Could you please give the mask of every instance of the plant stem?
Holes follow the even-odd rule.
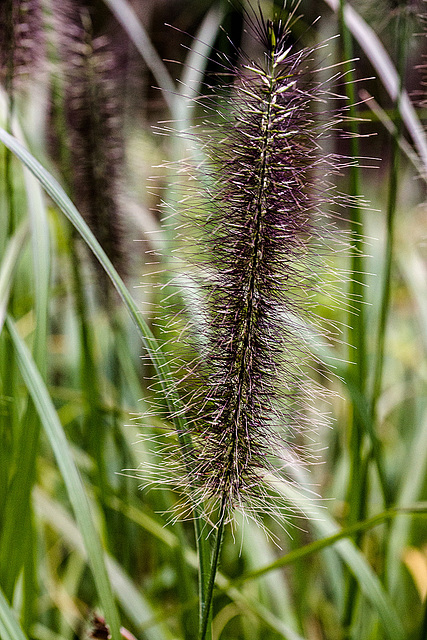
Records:
[[[350,168],[349,194],[355,201],[355,206],[351,209],[350,226],[351,239],[350,294],[352,307],[351,312],[349,342],[352,348],[351,358],[355,363],[350,372],[350,376],[361,395],[364,396],[366,372],[365,318],[364,307],[364,291],[363,228],[361,212],[357,202],[360,195],[359,167],[354,164]],[[347,503],[349,507],[348,524],[352,525],[361,519],[364,511],[364,491],[365,483],[362,470],[363,466],[363,450],[364,428],[353,401],[351,405],[350,428],[348,442],[350,462],[350,474],[347,493]],[[353,57],[353,49],[351,37],[344,18],[345,0],[340,0],[338,12],[343,56],[345,63],[346,80],[345,89],[349,103],[350,123],[350,155],[355,160],[360,157],[359,149],[354,75],[349,62]],[[349,629],[357,599],[358,586],[353,576],[349,575],[348,579],[343,622],[345,629]]]
[[[351,233],[351,274],[350,295],[352,303],[351,319],[350,342],[352,348],[351,359],[355,361],[351,375],[362,396],[364,392],[366,376],[365,316],[364,309],[364,274],[365,270],[363,257],[364,249],[362,215],[356,199],[360,197],[360,188],[359,169],[358,165],[351,165],[350,170],[350,177],[349,194],[356,200],[356,204],[351,210],[350,229]],[[362,508],[363,497],[361,489],[364,483],[360,473],[362,464],[362,445],[364,432],[363,425],[356,412],[353,403],[352,410],[349,443],[351,466],[348,493],[348,503],[350,507],[349,523],[358,521]],[[357,116],[355,104],[356,98],[354,84],[354,74],[348,61],[353,58],[353,48],[350,33],[345,23],[344,14],[345,0],[340,0],[339,11],[339,17],[343,56],[346,61],[345,65],[346,79],[345,88],[349,103],[350,122],[349,126],[351,135],[350,144],[350,153],[352,158],[356,159],[360,157],[359,149]]]
[[[366,356],[364,294],[365,285],[364,280],[365,267],[364,260],[363,220],[360,209],[358,206],[352,209],[351,226],[352,248],[351,282],[352,312],[355,318],[350,318],[353,327],[350,337],[350,343],[353,348],[351,356],[355,359],[356,372],[350,372],[351,382],[357,389],[357,395],[364,399],[366,392]],[[352,426],[350,431],[349,444],[351,470],[348,491],[348,503],[350,507],[349,522],[350,524],[366,517],[366,502],[364,498],[366,483],[362,470],[369,471],[369,464],[363,465],[362,447],[365,429],[353,399],[351,411]],[[347,81],[345,86],[349,102],[351,142],[351,156],[355,159],[360,158],[359,149],[354,75],[347,61],[346,66]],[[366,432],[370,441],[370,450],[367,454],[369,462],[372,458],[375,462],[385,505],[387,489],[380,444],[374,430],[373,422],[371,421],[372,428],[368,428]],[[353,55],[351,36],[345,20],[345,0],[340,0],[339,11],[340,30],[342,35],[342,47],[344,59],[351,60]],[[350,195],[357,200],[361,195],[358,165],[350,167]]]
[[[387,231],[383,275],[381,303],[377,334],[372,394],[370,412],[371,423],[375,424],[377,404],[381,391],[384,360],[385,337],[390,307],[392,256],[393,258],[394,224],[397,201],[399,162],[400,158],[399,147],[399,140],[401,136],[403,125],[402,120],[399,116],[391,141],[390,170],[387,211]],[[407,36],[406,21],[399,15],[396,22],[396,41],[397,49],[396,53],[399,78],[399,89],[395,105],[397,114],[401,113],[398,108],[403,85],[404,69],[406,54],[406,42]],[[386,507],[390,505],[391,501],[387,485],[382,483]]]
[[[227,499],[226,493],[224,493],[222,500],[219,520],[213,553],[212,552],[209,580],[207,585],[206,596],[204,606],[201,611],[200,640],[205,640],[209,621],[212,601],[214,584],[219,562],[220,551],[223,539]]]

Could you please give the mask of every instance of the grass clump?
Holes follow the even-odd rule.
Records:
[[[200,6],[199,40],[189,38],[199,26],[184,8],[161,18],[162,7],[153,4],[149,31],[126,0],[68,3],[57,22],[72,45],[68,56],[50,26],[56,5],[7,0],[0,10],[7,37],[0,42],[2,72],[0,210],[3,232],[0,253],[0,635],[8,640],[95,637],[167,639],[400,639],[425,637],[426,540],[425,325],[424,193],[426,140],[419,97],[423,40],[411,37],[424,24],[399,4],[386,25],[368,24],[347,2],[257,7]],[[141,189],[147,199],[138,203],[130,186],[163,157],[163,175]],[[137,469],[144,485],[160,480],[161,490],[139,492],[127,469]],[[185,88],[173,80],[172,64],[161,59],[180,61]],[[77,247],[78,235],[100,266],[99,271]],[[127,252],[122,229],[143,242]],[[140,77],[141,109],[130,91]],[[150,125],[159,121],[165,137],[153,136]],[[374,68],[385,83],[364,79]],[[359,157],[379,158],[368,171]],[[341,238],[350,236],[350,248],[341,252]],[[132,290],[142,278],[152,285]],[[319,456],[324,464],[301,464]],[[318,339],[334,330],[336,340]],[[174,183],[183,175],[186,191]],[[158,27],[170,21],[177,30]]]

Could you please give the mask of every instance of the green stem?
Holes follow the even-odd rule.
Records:
[[[196,545],[198,558],[199,572],[199,619],[203,621],[203,616],[206,609],[208,591],[209,577],[209,548],[203,532],[202,521],[200,516],[194,507],[195,519],[194,524],[196,540]]]
[[[71,255],[74,284],[74,292],[77,315],[79,322],[81,351],[80,356],[80,383],[84,401],[83,434],[86,449],[96,462],[95,471],[100,500],[103,505],[107,492],[106,470],[104,457],[105,423],[102,407],[102,394],[99,383],[95,353],[94,335],[88,311],[80,260],[77,249],[77,240],[76,233],[72,229],[71,236]]]
[[[364,249],[362,216],[357,200],[360,196],[359,166],[353,164],[350,168],[350,177],[349,192],[355,202],[355,206],[351,209],[350,226],[351,239],[350,296],[352,308],[351,310],[349,342],[352,348],[350,360],[354,360],[355,364],[350,372],[353,382],[362,396],[364,397],[366,373],[365,317],[364,308]],[[363,488],[365,486],[363,468],[363,455],[364,427],[353,401],[351,405],[350,428],[348,442],[350,462],[350,474],[347,493],[347,503],[349,507],[348,524],[353,524],[362,519],[365,510]],[[343,57],[346,62],[344,67],[346,75],[345,89],[349,103],[350,123],[350,154],[354,161],[360,157],[358,135],[354,73],[349,62],[353,57],[353,48],[351,36],[345,21],[345,0],[340,0],[338,13]],[[353,576],[348,575],[343,624],[346,629],[350,626],[354,610],[354,605],[357,600],[358,585]]]
[[[14,350],[9,337],[6,333],[2,339],[2,345],[0,377],[0,398],[3,399],[4,405],[0,407],[0,446],[2,450],[0,457],[0,516],[4,516],[3,509],[6,509],[9,492],[10,474],[12,470],[11,461],[16,430],[19,423],[16,412],[15,393],[16,383]],[[6,120],[5,125],[8,133],[12,133],[12,123],[14,108],[14,97],[13,86],[15,53],[14,48],[13,0],[6,0],[4,9],[6,21],[2,45],[7,53],[5,82],[6,102]],[[13,237],[16,225],[13,168],[13,153],[5,147],[4,157],[5,218],[2,245],[3,251],[7,245],[7,240]],[[12,288],[9,296],[8,309],[13,312],[14,306],[14,293]]]
[[[267,565],[245,574],[239,578],[230,582],[230,586],[239,587],[244,583],[261,577],[273,571],[290,565],[301,559],[327,548],[331,547],[336,543],[343,539],[353,537],[356,533],[365,532],[375,527],[402,515],[409,517],[417,516],[425,518],[427,514],[427,503],[419,503],[405,507],[393,507],[370,518],[340,530],[326,537],[318,539],[297,548]]]
[[[205,640],[207,632],[211,609],[215,579],[218,567],[221,547],[223,539],[226,509],[227,505],[227,495],[224,493],[222,500],[219,520],[214,549],[212,554],[209,579],[208,581],[204,606],[201,611],[200,640]]]
[[[357,372],[356,376],[360,389],[364,389],[366,377],[365,315],[364,310],[364,255],[363,222],[361,210],[357,203],[351,210],[350,226],[352,245],[351,267],[352,277],[350,290],[354,315],[352,319],[351,342],[355,352],[353,357],[356,361]],[[353,47],[350,33],[345,23],[344,12],[345,0],[340,0],[339,16],[343,55],[346,61],[344,65],[346,81],[345,89],[349,103],[350,122],[349,127],[351,135],[350,142],[350,154],[353,159],[358,159],[360,155],[356,104],[355,81],[355,76],[349,61],[353,58]],[[361,193],[360,182],[359,166],[355,164],[350,167],[350,180],[349,189],[351,197],[359,198]]]
[[[0,139],[21,161],[33,174],[80,234],[97,258],[115,287],[137,329],[138,333],[155,369],[166,403],[176,429],[179,445],[183,453],[184,461],[188,452],[192,449],[192,440],[185,421],[182,415],[182,407],[180,399],[175,390],[175,383],[172,377],[168,362],[147,324],[144,320],[134,299],[93,234],[67,195],[59,184],[25,148],[4,130],[0,127]],[[203,513],[203,505],[193,503],[195,533],[199,551],[200,577],[207,575],[208,557],[208,545],[203,535],[201,518]],[[201,593],[206,594],[206,588],[202,585]]]
[[[351,329],[349,339],[352,350],[350,359],[356,361],[351,372],[351,377],[362,395],[364,394],[366,374],[365,314],[364,309],[364,259],[363,222],[360,208],[357,204],[357,200],[360,196],[360,183],[359,168],[356,164],[350,167],[349,186],[349,191],[356,204],[351,210],[350,226],[352,251],[351,256],[351,266],[350,295],[352,307],[350,322]],[[351,428],[349,436],[350,466],[350,475],[348,491],[348,503],[350,507],[349,522],[353,523],[360,519],[363,508],[363,502],[362,487],[364,483],[361,473],[363,455],[362,450],[364,431],[362,422],[359,417],[353,402],[351,412]],[[346,77],[345,89],[349,103],[350,123],[350,153],[352,158],[356,160],[360,157],[358,134],[357,114],[355,105],[356,101],[354,74],[350,62],[345,62],[344,66]],[[351,37],[344,18],[345,0],[340,0],[339,11],[340,30],[342,41],[342,49],[344,60],[349,61],[353,58],[353,49]]]
[[[394,239],[394,226],[398,189],[398,178],[400,154],[399,149],[399,140],[402,133],[403,123],[399,117],[391,141],[390,172],[387,209],[387,231],[383,275],[380,315],[378,325],[374,366],[373,386],[370,411],[371,424],[375,424],[378,399],[381,393],[384,359],[385,337],[390,307],[391,283],[391,275]],[[398,107],[403,86],[403,82],[407,33],[405,26],[406,22],[399,16],[396,25],[397,60],[400,86],[395,104],[397,114],[399,114]],[[385,499],[386,507],[390,505],[391,500],[385,479],[381,483]],[[403,33],[400,31],[403,26]]]

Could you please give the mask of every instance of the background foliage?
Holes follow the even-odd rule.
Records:
[[[198,618],[197,555],[193,522],[168,522],[178,498],[173,491],[140,491],[133,473],[120,471],[148,468],[153,456],[153,436],[165,438],[162,418],[140,418],[152,398],[151,380],[160,370],[165,391],[169,390],[166,357],[156,348],[163,319],[157,271],[177,269],[170,250],[173,230],[166,219],[178,196],[169,185],[164,161],[186,157],[185,143],[179,135],[156,136],[157,121],[177,120],[184,131],[198,114],[191,100],[201,92],[203,77],[215,82],[212,45],[234,60],[238,54],[226,36],[252,54],[240,7],[220,2],[140,1],[110,0],[80,4],[79,20],[73,22],[73,3],[63,3],[60,10],[46,0],[40,15],[30,0],[16,2],[33,22],[29,37],[17,41],[19,47],[10,67],[13,40],[2,39],[0,219],[0,525],[0,638],[8,639],[66,640],[85,637],[93,626],[93,614],[105,616],[114,636],[153,640],[197,638]],[[348,128],[358,137],[330,140],[333,150],[365,159],[336,178],[337,189],[370,203],[342,209],[337,225],[352,236],[353,251],[331,256],[331,273],[345,273],[338,283],[338,305],[330,285],[318,298],[316,312],[342,330],[336,342],[321,346],[313,338],[313,377],[332,393],[318,408],[332,415],[332,427],[317,434],[323,461],[295,477],[324,499],[311,501],[286,484],[275,488],[301,512],[309,508],[310,519],[297,519],[287,532],[266,519],[272,538],[250,521],[226,530],[213,607],[212,639],[427,639],[426,593],[427,589],[426,481],[427,455],[427,284],[425,196],[427,165],[422,58],[425,42],[422,3],[388,1],[343,3],[302,1],[294,33],[306,45],[340,34],[329,43],[330,59],[319,53],[319,65],[348,60],[345,90],[354,106]],[[210,529],[198,523],[204,538]]]

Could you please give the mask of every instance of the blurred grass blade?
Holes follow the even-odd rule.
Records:
[[[25,220],[18,228],[8,242],[0,268],[0,333],[2,331],[6,315],[10,291],[14,273],[26,240],[28,236],[28,224]]]
[[[303,640],[300,636],[281,620],[253,598],[249,599],[234,587],[224,575],[218,572],[216,578],[216,585],[222,590],[226,592],[230,599],[236,603],[241,610],[243,615],[247,613],[248,615],[252,614],[258,617],[270,628],[280,635],[280,636],[289,640]],[[114,508],[118,509],[126,516],[171,548],[176,548],[180,543],[180,539],[172,532],[160,529],[157,523],[153,522],[148,516],[134,507],[123,504],[120,500],[115,499],[109,504]],[[198,560],[193,550],[188,547],[184,548],[184,556],[188,564],[197,570]],[[283,598],[282,594],[278,593],[278,598]]]
[[[101,543],[93,522],[90,508],[83,484],[75,464],[61,424],[42,378],[26,345],[19,335],[11,318],[7,316],[6,322],[16,353],[19,368],[37,411],[43,427],[49,440],[66,487],[84,541],[87,554],[90,561],[100,601],[104,610],[105,616],[109,624],[113,640],[120,640],[120,630],[119,617],[105,565]]]
[[[124,303],[137,329],[144,346],[154,366],[166,402],[174,424],[180,445],[184,450],[188,450],[192,445],[181,410],[179,398],[175,390],[175,384],[169,369],[169,365],[165,356],[139,311],[135,301],[104,251],[70,199],[56,180],[51,175],[15,138],[0,127],[0,139],[21,161],[35,176],[39,180],[43,187],[81,235],[83,239],[102,265]],[[195,504],[193,508],[194,512],[194,525],[199,554],[202,591],[201,604],[203,604],[210,556],[210,547],[202,531],[200,516],[203,506]]]
[[[400,509],[398,508],[392,508],[356,524],[347,527],[327,537],[316,540],[290,552],[267,565],[244,575],[235,582],[238,584],[260,577],[270,572],[288,565],[311,554],[316,553],[333,545],[340,540],[351,537],[356,533],[366,531],[400,515],[410,516],[417,515],[427,515],[427,503],[419,503],[414,506]]]
[[[174,393],[174,383],[171,377],[166,360],[158,344],[148,326],[142,317],[134,300],[127,288],[100,245],[76,208],[57,181],[52,176],[15,138],[0,128],[0,139],[21,161],[35,176],[49,195],[63,212],[80,234],[86,243],[97,258],[112,282],[128,310],[141,338],[155,369],[165,394],[165,398],[168,403],[171,413],[174,417],[174,422],[179,432],[183,431],[183,423],[181,417],[176,415],[176,397]]]
[[[150,620],[154,619],[155,613],[147,599],[143,596],[129,577],[112,557],[105,553],[105,561],[113,588],[120,603],[129,618],[136,627],[141,628]],[[61,505],[53,500],[42,490],[37,489],[34,493],[36,510],[45,521],[57,532],[67,545],[85,557],[87,556],[85,546],[80,533],[75,523]],[[147,640],[172,640],[173,636],[164,624],[160,624],[156,627],[145,630],[144,634]]]
[[[242,558],[245,564],[251,572],[256,572],[260,569],[271,564],[277,555],[277,550],[270,539],[266,536],[264,531],[256,524],[250,521],[244,523],[244,530],[242,519],[237,524],[242,527],[241,536],[241,541],[235,541],[240,545]],[[263,601],[267,601],[271,602],[271,608],[275,612],[279,619],[283,620],[293,628],[298,628],[298,621],[292,606],[292,598],[289,586],[289,577],[283,572],[277,572],[273,574],[266,573],[264,577],[258,582],[259,598]],[[257,553],[252,552],[256,549]]]
[[[43,192],[39,183],[30,170],[24,169],[24,184],[27,198],[26,199],[30,220],[33,264],[35,313],[36,317],[33,355],[38,368],[44,374],[46,367],[47,335],[50,270],[50,245],[49,228],[45,203],[43,197]],[[17,120],[13,124],[13,129],[18,140],[24,145],[25,136]]]
[[[50,272],[50,243],[48,222],[42,190],[38,182],[30,171],[24,170],[24,176],[30,220],[32,249],[34,273],[34,284],[35,318],[34,359],[44,378],[47,366],[46,358],[47,350],[47,336]]]
[[[403,640],[404,636],[403,628],[392,601],[379,580],[359,549],[349,540],[341,539],[332,548],[341,558],[348,567],[357,581],[360,589],[378,615],[384,628],[388,634],[388,640]],[[308,514],[310,525],[319,537],[329,537],[337,534],[341,531],[338,525],[325,509],[319,508],[310,497],[307,497],[288,482],[279,482],[275,479],[271,483],[273,488],[281,494],[287,501],[293,505],[300,514]],[[298,483],[302,486],[310,486],[309,480],[303,472],[294,470],[297,476]]]
[[[415,434],[408,454],[402,465],[400,488],[396,503],[401,506],[416,500],[422,492],[425,485],[427,470],[427,412],[425,410],[420,422],[421,428]],[[387,563],[387,577],[390,593],[396,598],[399,594],[401,583],[402,556],[400,550],[410,545],[411,522],[401,517],[394,521],[388,538]]]
[[[349,29],[369,59],[392,100],[396,101],[399,95],[400,82],[398,73],[386,49],[373,30],[347,2],[344,11],[344,18]],[[427,136],[405,89],[399,99],[399,110],[402,118],[414,142],[423,163],[423,175],[427,174]],[[324,0],[336,13],[339,8],[340,0]]]
[[[7,601],[0,587],[0,636],[1,640],[27,640],[27,638],[20,627],[17,621],[14,613]]]
[[[191,127],[191,122],[192,114],[196,105],[195,98],[199,96],[205,70],[209,59],[209,55],[214,43],[223,17],[225,12],[223,6],[214,4],[204,18],[190,48],[184,64],[183,74],[180,83],[179,97],[180,97],[178,109],[180,110],[178,126],[182,127],[184,131],[189,131]]]
[[[374,115],[389,133],[392,137],[396,136],[397,128],[393,120],[387,112],[379,104],[367,90],[361,89],[358,94],[367,107],[371,110]],[[417,153],[413,149],[410,143],[402,136],[400,136],[397,141],[402,153],[408,158],[424,181],[427,181],[427,176],[424,171],[423,166]]]
[[[420,250],[414,250],[414,246],[409,246],[409,243],[405,243],[404,251],[402,251],[399,261],[399,267],[404,277],[415,302],[419,329],[424,348],[427,354],[427,267]]]
[[[283,640],[305,640],[302,636],[291,628],[270,611],[267,607],[256,599],[248,597],[235,588],[230,586],[229,582],[221,574],[217,574],[216,578],[216,582],[219,587],[227,593],[228,597],[236,603],[242,611],[242,615],[247,615],[248,612],[254,613]]]
[[[163,94],[163,96],[171,112],[175,116],[175,99],[176,87],[167,69],[152,44],[146,31],[137,16],[131,4],[126,0],[104,0],[105,4],[108,6],[131,40],[151,71]]]

